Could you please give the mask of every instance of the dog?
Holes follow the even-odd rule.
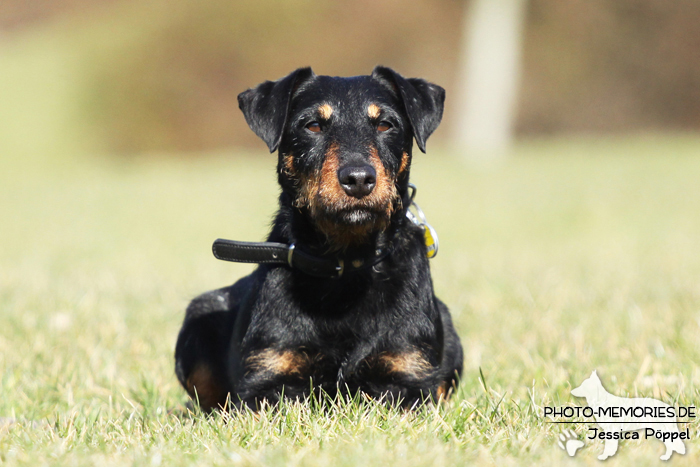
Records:
[[[343,77],[318,76],[309,68],[300,68],[280,80],[265,82],[238,95],[239,105],[250,128],[266,143],[271,153],[278,152],[277,176],[280,187],[279,207],[266,243],[220,242],[213,247],[216,257],[260,264],[254,272],[232,285],[203,294],[190,302],[176,345],[176,375],[190,396],[206,411],[227,407],[259,409],[262,403],[274,404],[283,398],[304,399],[314,395],[359,395],[408,408],[449,397],[462,371],[462,348],[446,305],[435,296],[428,261],[424,228],[411,221],[407,211],[412,201],[409,180],[413,140],[424,153],[426,141],[442,120],[445,89],[421,79],[404,77],[387,67],[377,66],[370,75]]]
[[[597,459],[604,460],[616,453],[619,439],[636,439],[638,435],[634,437],[625,436],[623,432],[645,430],[645,437],[653,436],[663,440],[666,450],[660,460],[668,460],[674,451],[685,455],[685,446],[682,440],[683,436],[678,429],[675,415],[669,416],[673,409],[670,405],[652,398],[626,398],[613,395],[606,391],[595,371],[578,387],[571,390],[571,394],[577,397],[585,398],[588,405],[594,412],[596,421],[601,425],[601,432],[597,437],[605,440],[604,451]],[[649,413],[644,413],[645,408]]]

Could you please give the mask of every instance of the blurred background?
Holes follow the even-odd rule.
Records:
[[[162,449],[164,465],[181,465],[180,440],[193,440],[197,465],[230,464],[228,441],[197,436],[184,424],[171,435],[148,435],[147,448],[134,436],[133,413],[156,414],[154,433],[171,424],[170,409],[184,406],[186,398],[173,373],[173,349],[187,302],[204,291],[227,285],[254,268],[215,260],[209,248],[216,237],[255,241],[265,238],[278,195],[273,157],[247,126],[237,105],[236,94],[265,80],[281,78],[297,67],[311,65],[319,75],[367,75],[378,63],[447,88],[446,117],[428,144],[428,154],[414,157],[410,179],[419,186],[418,201],[440,236],[440,254],[430,262],[436,293],[448,304],[466,349],[461,398],[492,416],[505,405],[513,423],[489,423],[488,434],[449,428],[468,451],[519,457],[561,452],[534,449],[557,436],[532,419],[530,402],[560,406],[570,399],[570,389],[597,368],[614,394],[630,391],[697,407],[700,382],[700,17],[699,0],[360,0],[313,2],[306,0],[0,0],[0,395],[0,418],[48,419],[50,426],[86,427],[65,437],[32,428],[0,431],[0,463],[18,452],[27,459],[23,465],[84,464],[112,465],[127,452],[134,464],[155,464],[148,450]],[[293,438],[278,444],[273,436],[221,430],[242,440],[261,438],[263,445],[251,454],[266,465],[270,448],[292,453],[283,466],[317,455],[320,445]],[[391,438],[399,464],[415,457],[406,445],[444,466],[432,447]],[[479,378],[483,371],[496,396],[486,402]],[[366,443],[343,432],[337,443],[365,448]],[[380,460],[384,450],[365,451]],[[322,442],[326,454],[338,444]],[[481,157],[499,163],[472,163]]]
[[[236,104],[237,93],[264,80],[280,78],[297,67],[311,65],[317,74],[340,75],[368,74],[377,63],[391,66],[404,75],[423,77],[442,85],[447,91],[446,118],[430,144],[463,148],[504,148],[513,138],[578,133],[698,132],[700,126],[700,3],[695,0],[486,0],[346,1],[313,2],[306,0],[172,1],[160,0],[3,0],[0,9],[0,152],[4,155],[52,155],[77,152],[135,156],[167,152],[198,154],[238,146],[264,147],[246,126]]]

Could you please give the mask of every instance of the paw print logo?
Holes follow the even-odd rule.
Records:
[[[584,446],[584,442],[578,439],[577,434],[573,430],[569,429],[565,429],[560,435],[557,443],[560,448],[566,451],[569,456],[574,457],[577,451]]]

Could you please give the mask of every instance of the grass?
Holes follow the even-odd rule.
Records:
[[[154,157],[144,161],[86,160],[57,161],[3,160],[0,172],[0,420],[0,464],[5,465],[440,465],[597,465],[602,442],[591,442],[572,460],[554,444],[561,427],[542,418],[543,405],[584,405],[568,393],[596,368],[609,391],[619,395],[645,395],[681,405],[699,405],[700,393],[700,157],[700,139],[689,137],[606,139],[523,143],[511,159],[493,166],[471,166],[446,153],[416,154],[412,179],[419,187],[417,200],[440,235],[441,252],[431,263],[436,291],[451,308],[465,348],[465,368],[461,388],[449,404],[406,413],[368,402],[342,400],[326,412],[312,404],[287,403],[277,410],[208,417],[185,410],[186,397],[173,375],[173,347],[187,301],[200,292],[232,283],[252,267],[215,261],[209,250],[216,237],[256,240],[264,236],[275,206],[274,158],[261,149],[254,155],[221,154],[201,159]],[[660,442],[625,441],[608,465],[657,465],[664,448]],[[697,423],[691,423],[687,455],[673,457],[673,465],[698,465]],[[582,438],[584,425],[573,425]]]

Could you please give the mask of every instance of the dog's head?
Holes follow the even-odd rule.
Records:
[[[580,386],[571,390],[571,394],[576,397],[580,397],[593,400],[598,400],[603,393],[605,392],[601,381],[597,375],[596,369],[594,370],[589,378],[583,381]]]
[[[424,153],[427,139],[440,123],[443,111],[444,89],[421,79],[407,79],[387,67],[377,67],[371,75],[345,78],[315,75],[310,68],[301,68],[275,82],[267,81],[238,95],[239,105],[250,127],[268,146],[271,153],[279,149],[278,174],[283,191],[289,195],[295,207],[305,214],[326,237],[330,245],[339,248],[361,243],[371,234],[386,228],[392,215],[401,204],[401,196],[407,188],[413,138]]]

